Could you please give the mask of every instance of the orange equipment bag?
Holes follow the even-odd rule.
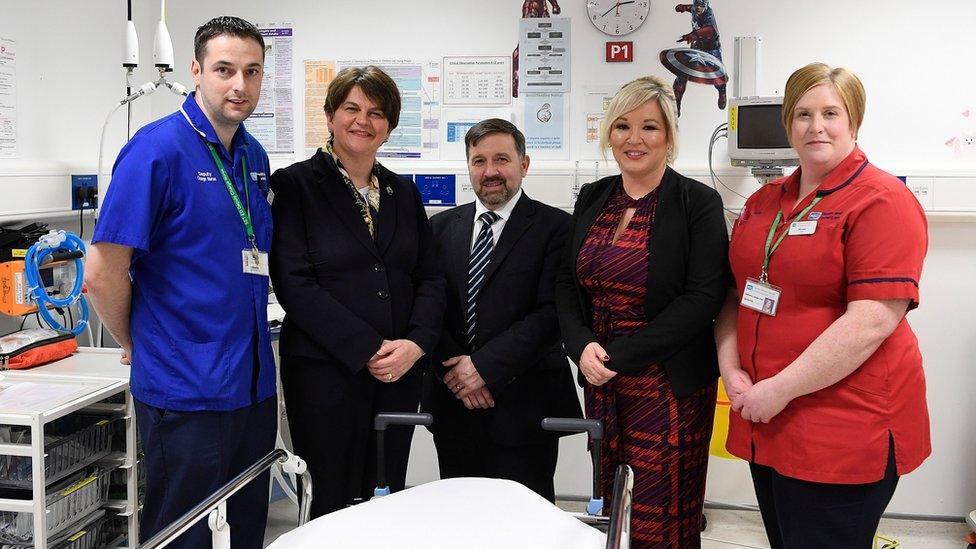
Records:
[[[0,337],[0,370],[15,369],[21,369],[46,364],[69,356],[77,350],[78,346],[74,336],[69,333],[60,333],[54,330],[45,328],[36,328],[14,332]]]

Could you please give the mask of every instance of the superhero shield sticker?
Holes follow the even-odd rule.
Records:
[[[728,77],[723,63],[717,58],[709,53],[691,48],[673,48],[665,50],[660,53],[660,60],[667,69],[680,78],[701,84],[719,86],[728,82]]]
[[[686,47],[668,49],[660,52],[660,60],[664,67],[676,76],[675,85],[675,91],[678,98],[678,108],[680,116],[680,98],[683,94],[686,82],[691,81],[699,84],[715,86],[719,91],[718,108],[725,109],[725,88],[728,81],[728,75],[721,60],[708,52]]]

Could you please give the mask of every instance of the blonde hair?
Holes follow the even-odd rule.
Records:
[[[600,142],[601,149],[604,153],[609,147],[609,136],[615,121],[623,115],[639,107],[649,101],[656,100],[663,114],[667,128],[667,140],[668,146],[667,163],[672,164],[677,155],[678,149],[677,137],[678,133],[676,99],[671,85],[663,79],[656,76],[644,76],[629,82],[620,89],[611,101],[608,107],[601,127]]]
[[[820,85],[829,84],[837,91],[843,102],[849,118],[851,132],[856,137],[864,116],[866,101],[866,95],[863,85],[857,76],[847,69],[842,67],[832,68],[825,64],[817,62],[809,64],[793,72],[786,83],[782,113],[782,120],[788,137],[792,146],[791,125],[795,108],[802,96],[813,88]]]

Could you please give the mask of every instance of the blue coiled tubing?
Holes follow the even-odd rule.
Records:
[[[89,317],[89,306],[82,293],[84,265],[82,258],[74,258],[76,273],[75,281],[71,291],[66,297],[56,298],[48,294],[40,278],[40,268],[48,257],[59,252],[80,252],[83,256],[86,250],[84,242],[77,235],[62,230],[50,233],[42,237],[28,249],[25,258],[25,275],[29,291],[36,303],[40,315],[49,326],[59,332],[77,335],[87,328]],[[59,308],[69,307],[78,301],[81,319],[71,330],[55,320],[48,309],[48,305]]]

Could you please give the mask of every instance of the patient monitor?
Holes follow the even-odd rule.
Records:
[[[728,135],[728,153],[732,167],[750,167],[754,175],[761,180],[781,176],[784,168],[799,165],[796,151],[790,146],[785,128],[782,123],[782,97],[744,97],[731,99],[729,110]]]

